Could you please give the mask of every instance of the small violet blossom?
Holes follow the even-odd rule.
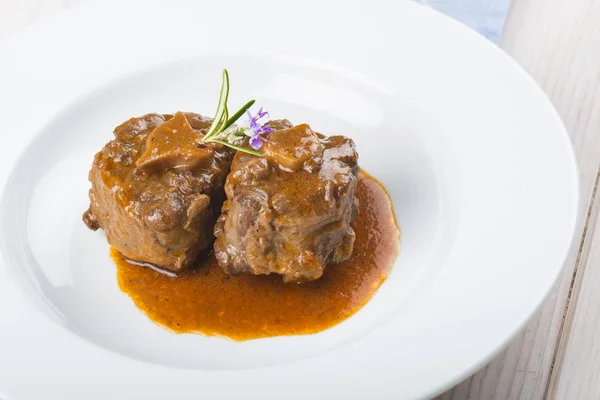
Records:
[[[265,111],[264,112],[262,106],[258,111],[256,115],[252,115],[251,111],[245,110],[248,117],[248,121],[244,122],[237,126],[233,126],[223,131],[220,137],[230,143],[238,145],[240,140],[244,137],[249,137],[249,145],[255,150],[259,150],[266,141],[266,140],[262,135],[271,133],[274,130],[267,124],[263,125],[258,121],[266,116],[268,117],[269,113]]]
[[[261,134],[268,134],[272,132],[272,130],[268,124],[262,125],[259,121],[262,117],[269,116],[269,112],[264,111],[262,106],[258,111],[256,115],[252,115],[248,109],[247,111],[247,115],[249,119],[248,128],[243,131],[245,135],[250,137],[249,145],[255,150],[257,150],[262,147],[263,143],[267,140]]]

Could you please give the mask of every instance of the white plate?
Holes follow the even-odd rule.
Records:
[[[1,136],[0,179],[2,205],[0,211],[0,392],[14,400],[138,398],[153,399],[210,398],[417,398],[434,394],[463,378],[495,354],[540,305],[558,275],[574,231],[578,199],[578,181],[574,156],[560,119],[540,89],[510,58],[477,34],[438,13],[407,1],[230,1],[132,5],[123,2],[83,5],[28,29],[0,45],[0,108],[4,116]],[[104,234],[88,232],[79,218],[87,205],[87,173],[94,154],[111,136],[112,128],[127,118],[149,112],[195,111],[213,113],[222,67],[230,69],[233,106],[253,96],[275,116],[308,123],[322,132],[347,134],[357,141],[362,166],[382,181],[390,192],[403,233],[401,250],[391,276],[364,310],[341,324],[317,335],[264,339],[237,343],[221,338],[172,334],[152,324],[119,289]]]

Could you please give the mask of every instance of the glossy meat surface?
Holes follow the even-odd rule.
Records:
[[[222,213],[215,227],[215,254],[220,266],[227,272],[233,274],[281,274],[285,282],[305,282],[320,278],[327,264],[347,260],[351,255],[356,235],[350,225],[357,208],[355,194],[358,170],[356,149],[352,140],[342,136],[325,137],[314,132],[305,123],[294,127],[287,121],[275,121],[270,125],[278,129],[269,135],[263,148],[264,158],[239,152],[235,157],[225,187],[227,198],[223,206]]]
[[[114,129],[115,138],[96,154],[89,176],[92,187],[89,193],[90,207],[83,217],[85,223],[91,229],[103,228],[110,244],[125,256],[133,260],[148,262],[173,271],[185,269],[196,257],[200,251],[210,246],[214,238],[213,227],[223,200],[223,184],[228,173],[232,157],[232,151],[218,144],[197,145],[196,141],[208,128],[211,121],[199,115],[190,113],[179,113],[173,115],[148,114],[138,118],[133,118]]]

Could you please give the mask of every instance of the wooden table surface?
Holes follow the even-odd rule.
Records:
[[[600,172],[600,0],[513,0],[501,46],[529,72],[550,97],[563,119],[570,134],[579,163],[581,186],[581,210],[575,240],[561,276],[542,308],[505,351],[474,375],[440,396],[442,400],[483,399],[600,399],[600,339],[600,307],[600,290],[595,289],[600,282],[600,195],[596,196]],[[0,39],[17,29],[81,0],[0,0]]]

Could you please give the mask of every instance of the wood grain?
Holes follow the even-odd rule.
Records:
[[[600,280],[600,220],[598,214],[600,207],[600,193],[598,193],[598,184],[600,180],[600,169],[597,176],[594,200],[592,202],[590,223],[586,239],[589,248],[588,257],[578,270],[574,282],[569,304],[566,311],[564,328],[562,337],[557,349],[553,371],[548,389],[548,398],[571,399],[600,399],[600,344],[597,339],[600,329],[600,294],[597,288],[597,284]]]
[[[589,365],[582,365],[579,357],[585,354],[585,348],[573,349],[565,355],[564,345],[573,334],[572,320],[577,328],[586,322],[586,316],[574,317],[579,306],[575,305],[572,297],[578,294],[584,274],[591,264],[588,255],[593,246],[586,225],[594,226],[598,212],[598,205],[591,202],[600,160],[600,23],[600,2],[592,0],[514,0],[501,46],[527,70],[549,95],[567,126],[577,155],[580,169],[582,203],[575,242],[566,262],[563,273],[543,307],[522,332],[502,354],[473,376],[442,395],[439,399],[539,399],[556,396],[561,399],[596,398],[600,397],[577,397],[572,372],[581,373],[585,368],[591,385],[584,394],[598,393],[600,386],[598,357],[594,372],[586,369]],[[589,290],[581,293],[580,299],[590,295]],[[564,362],[573,364],[570,368],[564,368]],[[586,338],[592,339],[594,334],[588,332]],[[587,326],[589,332],[593,329],[598,327]],[[590,380],[595,372],[596,380]],[[600,296],[595,302],[600,305]],[[559,382],[557,392],[555,382]]]

